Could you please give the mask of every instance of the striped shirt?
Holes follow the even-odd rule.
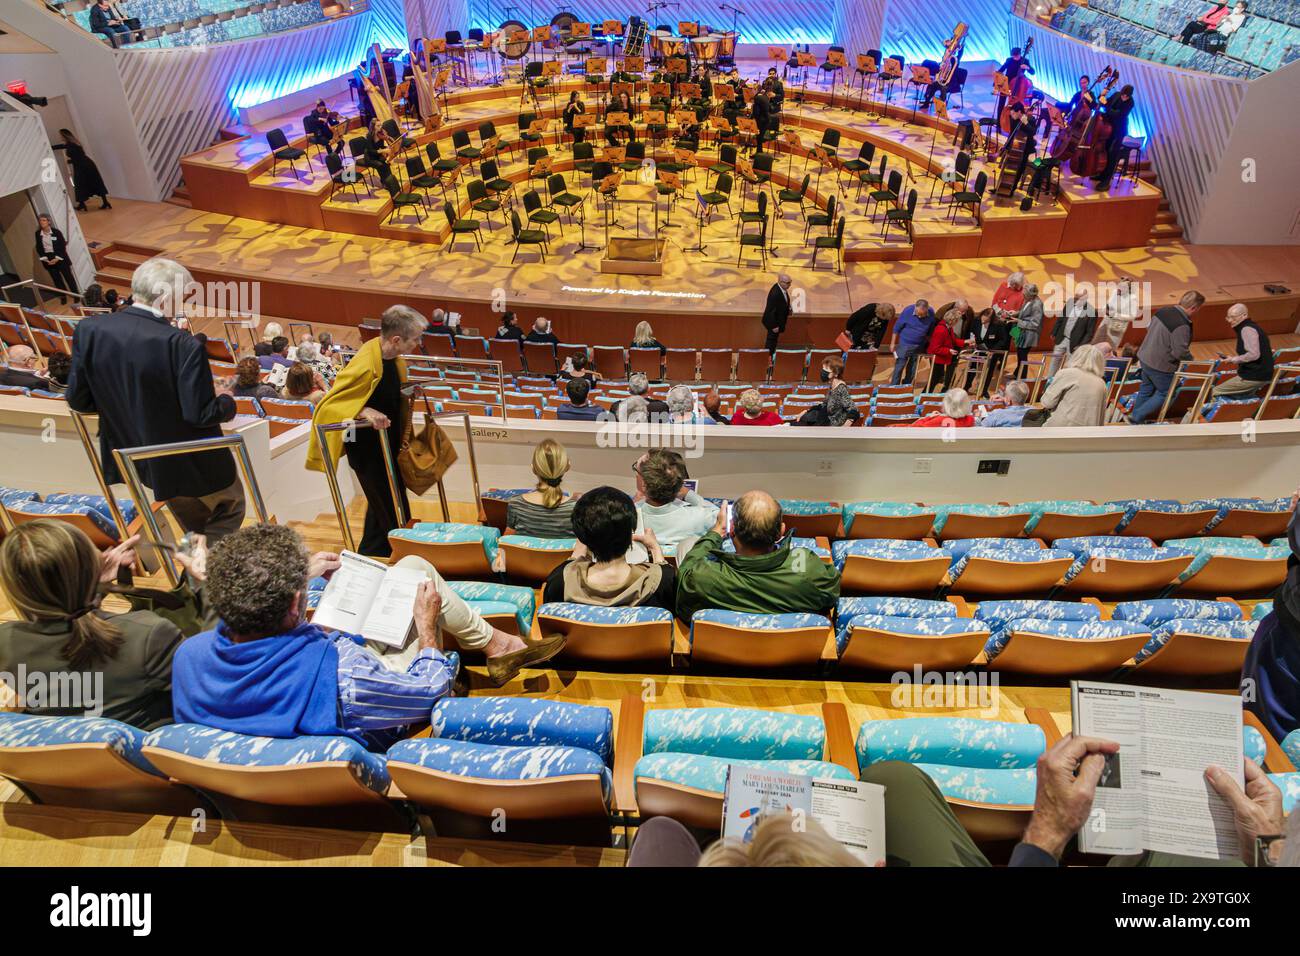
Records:
[[[332,634],[338,653],[338,695],[340,728],[361,735],[382,748],[404,735],[405,728],[429,721],[434,704],[440,699],[450,693],[455,673],[447,658],[432,648],[422,648],[404,672],[392,669],[355,637],[338,633]]]
[[[519,497],[509,501],[507,515],[507,525],[514,533],[550,539],[574,537],[572,522],[572,515],[576,502],[574,498],[567,498],[554,508],[547,508]]]

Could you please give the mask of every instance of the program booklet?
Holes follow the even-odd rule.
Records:
[[[1082,852],[1129,856],[1150,850],[1208,859],[1236,859],[1240,853],[1232,809],[1205,779],[1204,770],[1212,764],[1221,767],[1243,787],[1242,705],[1240,696],[1072,680],[1071,701],[1074,734],[1118,741],[1121,750],[1107,759],[1097,790],[1092,812],[1078,836]]]
[[[341,553],[341,565],[328,581],[311,622],[325,628],[357,635],[396,648],[403,648],[415,633],[414,608],[418,587],[427,577],[418,569],[389,565],[346,550]]]
[[[885,858],[884,786],[867,782],[835,779],[820,779],[734,764],[729,766],[724,793],[722,836],[750,842],[759,819],[766,813],[791,813],[797,818],[810,818],[867,865],[874,866]]]

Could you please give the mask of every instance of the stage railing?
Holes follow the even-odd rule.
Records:
[[[1258,420],[1262,420],[1262,416],[1267,407],[1269,401],[1274,395],[1278,383],[1284,374],[1300,376],[1300,364],[1286,363],[1275,366],[1273,375],[1266,391],[1262,398],[1261,406],[1254,417]],[[1298,408],[1296,417],[1300,417],[1300,410]]]
[[[504,366],[501,360],[465,358],[445,356],[430,356],[422,354],[410,354],[401,356],[407,365],[408,379],[421,388],[420,398],[424,398],[423,388],[427,386],[449,386],[457,390],[474,385],[480,385],[497,392],[497,402],[474,399],[465,400],[458,397],[453,400],[460,403],[500,407],[503,420],[509,417],[505,397],[505,381]],[[485,382],[468,383],[453,379],[430,379],[418,378],[418,373],[426,367],[444,373],[449,370],[482,369],[488,371],[489,379]]]

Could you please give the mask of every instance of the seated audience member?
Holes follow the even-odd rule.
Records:
[[[593,383],[601,380],[603,376],[590,367],[590,360],[585,350],[576,352],[565,359],[560,373],[569,378],[584,378]]]
[[[1025,404],[1030,393],[1030,386],[1022,380],[1012,380],[1005,387],[1002,393],[1008,404],[1004,407],[995,409],[975,423],[980,427],[1020,427],[1028,408]]]
[[[971,397],[963,388],[952,388],[945,393],[942,400],[943,412],[923,417],[912,423],[895,425],[890,427],[972,427],[974,423]]]
[[[792,547],[785,528],[779,503],[766,492],[750,491],[734,502],[732,528],[726,528],[727,508],[723,507],[710,531],[697,540],[685,555],[681,554],[685,541],[678,547],[678,617],[688,622],[696,610],[709,608],[758,613],[807,612],[825,614],[835,607],[840,588],[838,572],[807,549]],[[734,543],[735,553],[723,550],[723,536],[729,534]]]
[[[808,426],[839,427],[853,424],[861,415],[854,404],[848,384],[842,380],[844,364],[838,357],[829,356],[823,360],[820,372],[820,380],[828,385],[825,400],[805,411],[796,424]]]
[[[321,358],[328,361],[336,350],[333,339],[332,334],[328,332],[322,332],[317,337],[317,343]]]
[[[436,308],[432,314],[430,324],[426,330],[426,334],[437,334],[450,335],[454,340],[455,334],[453,327],[448,323],[448,314],[444,309]]]
[[[772,426],[785,424],[783,420],[776,412],[763,409],[764,400],[762,395],[755,389],[748,389],[739,395],[737,407],[731,419],[731,425],[762,426]]]
[[[90,31],[107,37],[114,48],[119,47],[130,40],[130,30],[124,21],[116,15],[109,0],[97,0],[90,8],[89,20]]]
[[[124,301],[116,289],[109,289],[104,294],[103,306],[113,312],[123,309],[130,305],[132,297],[128,295]]]
[[[573,536],[572,513],[577,500],[563,491],[561,487],[564,476],[571,467],[564,445],[552,439],[545,439],[535,447],[532,459],[532,471],[537,479],[536,489],[510,499],[507,508],[506,532],[545,538],[567,538]]]
[[[283,336],[283,328],[278,322],[269,322],[264,326],[261,341],[271,344],[275,339]]]
[[[317,386],[327,390],[333,384],[337,371],[333,363],[322,357],[321,344],[314,342],[307,342],[300,345],[297,352],[298,362],[306,366],[317,378]]]
[[[875,763],[864,769],[860,779],[886,787],[884,828],[887,866],[989,867],[990,863],[962,825],[933,780],[916,764],[892,760]],[[815,825],[782,813],[762,817],[750,844],[719,840],[701,854],[697,840],[679,822],[667,817],[652,818],[638,830],[627,860],[627,866],[849,866],[843,847],[821,834]],[[1033,812],[1019,843],[1012,849],[1009,867],[1055,867],[1070,840],[1090,819],[1099,781],[1108,758],[1121,748],[1115,741],[1069,735],[1056,742],[1039,759]],[[1245,866],[1257,865],[1257,838],[1287,835],[1279,866],[1295,865],[1300,856],[1290,845],[1292,836],[1300,836],[1294,813],[1289,824],[1282,811],[1282,794],[1257,764],[1247,759],[1244,766],[1245,790],[1224,770],[1212,765],[1204,769],[1205,780],[1230,806]],[[1205,866],[1206,860],[1149,851],[1137,857],[1115,858],[1125,864],[1146,867]]]
[[[494,628],[450,589],[430,563],[409,555],[398,564],[423,570],[429,578],[419,586],[415,607],[415,637],[406,648],[386,654],[353,635],[329,631],[305,621],[307,581],[339,565],[337,555],[319,554],[309,557],[299,534],[287,526],[257,525],[242,528],[211,549],[206,570],[206,597],[221,620],[217,627],[184,641],[174,657],[172,675],[174,719],[243,734],[281,738],[304,736],[348,736],[378,750],[415,727],[428,721],[434,703],[451,692],[455,671],[443,651],[445,634],[464,647],[484,650],[490,676],[498,686],[511,680],[520,667],[550,659],[563,645],[558,638],[530,645]]]
[[[653,532],[634,533],[637,525],[637,510],[631,498],[622,491],[606,485],[584,493],[572,511],[574,533],[579,541],[572,558],[551,571],[543,590],[543,602],[563,602],[612,607],[650,606],[674,611],[676,582],[674,567],[667,564]],[[644,546],[650,557],[649,563],[628,564],[627,553],[634,540]]]
[[[1051,413],[1043,423],[1047,427],[1076,426],[1101,426],[1104,422],[1109,389],[1104,377],[1105,360],[1095,346],[1088,344],[1079,347],[1070,357],[1065,368],[1053,376],[1041,398],[1041,406]]]
[[[846,322],[846,331],[852,340],[854,349],[878,349],[883,341],[890,322],[895,319],[895,307],[888,303],[868,303],[851,314]]]
[[[565,387],[570,402],[558,406],[556,412],[557,420],[596,421],[606,414],[606,409],[587,400],[591,387],[590,381],[585,377],[570,378]]]
[[[642,396],[633,395],[621,403],[618,416],[618,420],[627,424],[646,424],[650,421],[649,402]]]
[[[502,314],[501,325],[496,329],[495,337],[501,339],[512,339],[518,341],[522,341],[524,337],[523,333],[516,323],[516,317],[514,312],[508,311]]]
[[[731,419],[721,412],[721,397],[717,391],[711,391],[703,397],[702,404],[705,411],[708,415],[715,423],[723,425],[731,425]]]
[[[652,449],[637,460],[633,468],[636,480],[642,526],[653,533],[663,547],[674,547],[683,540],[702,536],[717,520],[718,508],[684,486],[684,464],[680,455],[665,449]]]
[[[539,316],[534,322],[531,330],[524,339],[529,342],[543,342],[558,346],[559,338],[553,333],[549,319]]]
[[[71,356],[63,352],[56,352],[47,358],[47,369],[48,379],[44,389],[52,392],[63,393],[67,390],[68,379],[71,371]]]
[[[1227,320],[1237,336],[1236,353],[1232,355],[1219,354],[1219,369],[1235,366],[1237,370],[1234,376],[1222,382],[1212,390],[1215,397],[1247,397],[1267,387],[1274,375],[1274,364],[1273,353],[1268,335],[1250,317],[1245,304],[1237,303],[1230,307],[1227,313]]]
[[[281,396],[274,387],[262,381],[261,377],[262,367],[256,357],[246,357],[237,364],[235,384],[232,389],[232,394],[237,397],[266,398],[277,398]]]
[[[258,342],[254,344],[253,355],[259,359],[269,357],[272,353],[272,348],[270,342]]]
[[[631,348],[658,348],[662,356],[666,352],[666,348],[655,336],[650,323],[644,320],[639,322],[635,328]]]
[[[79,672],[103,681],[98,699],[84,701],[84,707],[69,706],[69,701],[18,700],[25,712],[45,716],[103,716],[147,731],[172,722],[171,679],[172,657],[183,636],[174,624],[146,610],[113,615],[100,609],[100,586],[115,581],[119,567],[133,563],[136,536],[101,554],[84,532],[60,520],[39,519],[19,524],[0,541],[0,586],[20,620],[0,622],[0,674],[14,675],[22,664],[30,675],[49,674],[49,688],[58,686],[57,674]]]
[[[1276,740],[1280,741],[1300,727],[1300,518],[1296,517],[1300,494],[1298,490],[1291,498],[1292,517],[1287,530],[1287,539],[1290,549],[1286,579],[1274,594],[1273,610],[1262,619],[1247,651],[1241,674],[1241,688],[1252,692],[1243,696],[1245,708],[1255,714]]]
[[[284,398],[294,400],[306,401],[315,406],[325,394],[324,390],[320,389],[312,370],[303,363],[297,362],[289,368],[282,392]]]
[[[8,367],[0,366],[0,386],[7,386],[34,389],[45,389],[48,384],[47,379],[42,375],[34,350],[24,345],[17,345],[8,349]]]
[[[658,420],[669,413],[669,406],[665,401],[648,397],[649,380],[646,374],[642,372],[634,372],[628,378],[628,390],[631,397],[640,397],[645,401],[647,414],[651,420]],[[623,419],[623,412],[624,400],[614,404],[609,411],[616,417]]]
[[[104,304],[104,292],[102,286],[98,283],[90,283],[86,288],[82,296],[82,305],[89,308],[102,308]]]
[[[703,425],[716,425],[715,419],[706,414],[696,414],[696,401],[694,393],[688,385],[680,384],[670,388],[666,394],[665,403],[668,409],[667,423],[676,424]]]
[[[270,353],[259,358],[261,369],[269,371],[279,366],[289,367],[294,363],[288,358],[289,342],[287,337],[281,335],[275,337],[270,344]]]

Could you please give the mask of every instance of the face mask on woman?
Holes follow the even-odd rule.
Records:
[[[832,377],[830,371],[826,369],[822,369],[820,373],[820,380],[824,383],[831,381]]]

